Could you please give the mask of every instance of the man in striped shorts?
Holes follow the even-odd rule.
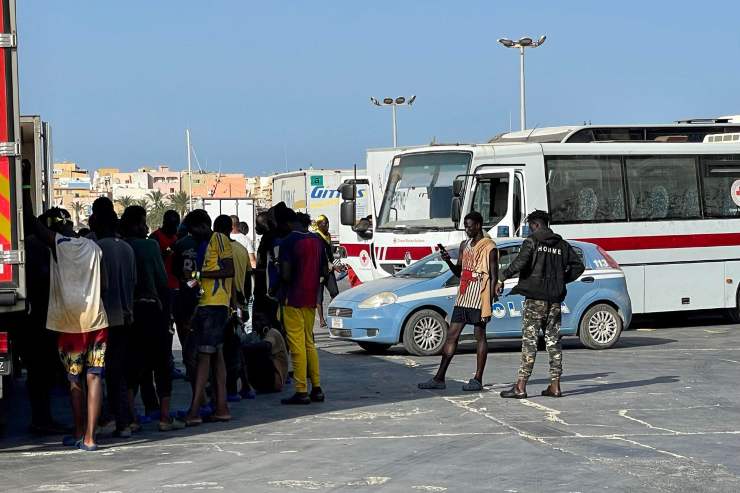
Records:
[[[486,335],[486,325],[490,321],[495,294],[495,288],[498,276],[498,255],[495,242],[482,231],[483,219],[479,212],[472,212],[465,216],[464,223],[466,234],[469,239],[462,242],[459,249],[459,256],[456,264],[452,263],[449,253],[439,244],[441,258],[446,261],[451,271],[461,279],[445,344],[443,348],[441,364],[435,376],[428,381],[417,385],[421,389],[446,389],[445,378],[446,372],[457,348],[459,337],[465,325],[473,325],[477,344],[477,366],[475,375],[462,388],[466,391],[479,391],[483,389],[482,378],[486,362],[488,349]]]

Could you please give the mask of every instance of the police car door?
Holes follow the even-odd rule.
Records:
[[[521,335],[521,323],[522,309],[524,298],[520,295],[512,295],[511,291],[518,281],[518,277],[507,280],[502,294],[493,306],[491,321],[487,327],[487,333],[499,337],[506,337],[510,336],[517,337]],[[509,241],[498,245],[499,261],[499,273],[503,272],[516,257],[520,250],[521,242],[512,243]]]

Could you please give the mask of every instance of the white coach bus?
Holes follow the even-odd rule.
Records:
[[[724,308],[738,321],[738,287],[740,283],[740,139],[740,125],[727,121],[716,123],[634,126],[594,126],[549,128],[503,135],[486,144],[430,146],[401,153],[393,158],[384,194],[373,226],[372,261],[379,276],[388,275],[435,250],[435,244],[454,244],[465,238],[460,218],[473,209],[480,212],[492,237],[521,236],[525,214],[539,208],[550,212],[553,229],[566,238],[596,243],[611,255],[625,272],[634,313]]]

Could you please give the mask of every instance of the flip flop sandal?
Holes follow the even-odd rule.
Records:
[[[91,452],[99,450],[98,449],[98,445],[94,444],[90,446],[85,445],[83,441],[80,441],[77,447],[79,449],[83,451]]]
[[[191,427],[200,425],[204,422],[202,418],[189,418],[191,419],[186,419],[184,420],[187,427]]]
[[[232,417],[233,416],[227,415],[228,416],[223,416],[211,415],[207,420],[207,422],[227,422],[231,421]]]
[[[558,392],[556,393],[551,391],[549,385],[546,389],[541,392],[541,395],[544,396],[549,397],[558,398],[562,397],[562,392]]]
[[[464,384],[462,388],[463,391],[482,391],[483,387],[482,382],[481,382],[474,378],[471,378],[468,383]]]
[[[446,389],[446,383],[437,381],[431,378],[429,381],[418,384],[418,388],[424,390],[441,390]]]

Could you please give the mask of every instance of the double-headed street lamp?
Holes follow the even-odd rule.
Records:
[[[370,101],[377,106],[392,106],[392,124],[393,148],[397,147],[397,127],[396,106],[411,106],[414,102],[417,96],[413,95],[408,100],[404,97],[390,98],[385,98],[381,101],[373,97],[370,97]]]
[[[506,38],[498,39],[498,42],[506,48],[518,48],[520,51],[520,122],[522,131],[526,129],[526,116],[525,93],[525,79],[524,62],[525,48],[535,48],[543,44],[547,37],[543,35],[536,41],[529,37],[523,37],[516,41]]]

